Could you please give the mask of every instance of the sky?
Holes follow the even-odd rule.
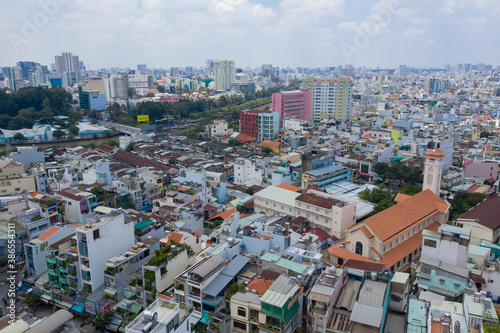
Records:
[[[388,68],[394,68],[402,64],[414,67],[441,67],[446,64],[471,63],[500,64],[500,1],[495,0],[219,0],[20,0],[3,2],[0,14],[0,66],[13,66],[18,61],[34,61],[47,65],[54,62],[54,56],[63,52],[71,52],[82,60],[88,69],[119,67],[135,68],[137,64],[147,64],[149,68],[196,67],[204,66],[207,59],[233,59],[240,68],[270,64],[281,67],[318,67],[346,65]]]

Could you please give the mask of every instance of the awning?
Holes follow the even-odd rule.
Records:
[[[42,296],[41,294],[42,301],[46,302],[47,304],[51,299],[52,301],[52,297],[50,295],[44,294]]]
[[[107,296],[114,297],[116,295],[117,291],[115,290],[106,288],[104,291],[104,292]]]
[[[137,230],[141,230],[150,225],[154,223],[154,221],[149,220],[145,220],[143,221],[138,223],[133,227]]]
[[[25,293],[29,291],[31,288],[23,284],[17,289],[17,292],[21,293]]]
[[[76,304],[70,309],[79,313],[81,313],[85,310],[84,306],[79,304]]]
[[[134,314],[138,314],[142,309],[142,305],[138,304],[134,302],[135,303],[132,303],[128,310],[132,313]]]
[[[63,301],[60,301],[62,302],[58,305],[61,306],[69,310],[70,309],[72,308],[73,304],[68,303]]]

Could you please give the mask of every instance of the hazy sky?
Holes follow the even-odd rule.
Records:
[[[319,67],[346,64],[373,67],[395,67],[401,64],[420,67],[441,67],[445,64],[484,62],[495,66],[500,64],[500,0],[291,0],[91,0],[19,0],[15,1],[3,1],[0,13],[0,66],[11,66],[22,59],[48,64],[52,62],[55,55],[65,50],[79,56],[88,68],[119,67],[135,68],[138,63],[145,63],[149,67],[204,66],[206,59],[234,59],[237,67],[256,66],[267,63],[282,67],[290,66]]]

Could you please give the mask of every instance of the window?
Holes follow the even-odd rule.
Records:
[[[433,247],[431,248],[436,248],[437,244],[438,243],[434,240],[426,239],[424,239],[424,246]]]
[[[298,202],[297,204],[300,208],[301,206],[301,202]]]
[[[243,330],[247,331],[246,330],[246,323],[244,323],[234,320],[233,322],[233,326],[236,328]]]
[[[242,307],[238,307],[237,310],[238,317],[239,316],[246,317],[246,309]]]
[[[361,242],[356,242],[355,253],[359,255],[362,255],[363,251],[363,246]]]

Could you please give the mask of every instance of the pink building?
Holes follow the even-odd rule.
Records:
[[[272,110],[280,114],[280,127],[282,127],[284,119],[292,118],[305,120],[310,122],[311,116],[311,92],[303,90],[296,90],[292,91],[286,91],[278,93],[274,93],[272,96]]]
[[[488,179],[492,177],[496,180],[498,175],[499,167],[498,162],[489,162],[474,160],[464,160],[464,178],[479,178]]]

